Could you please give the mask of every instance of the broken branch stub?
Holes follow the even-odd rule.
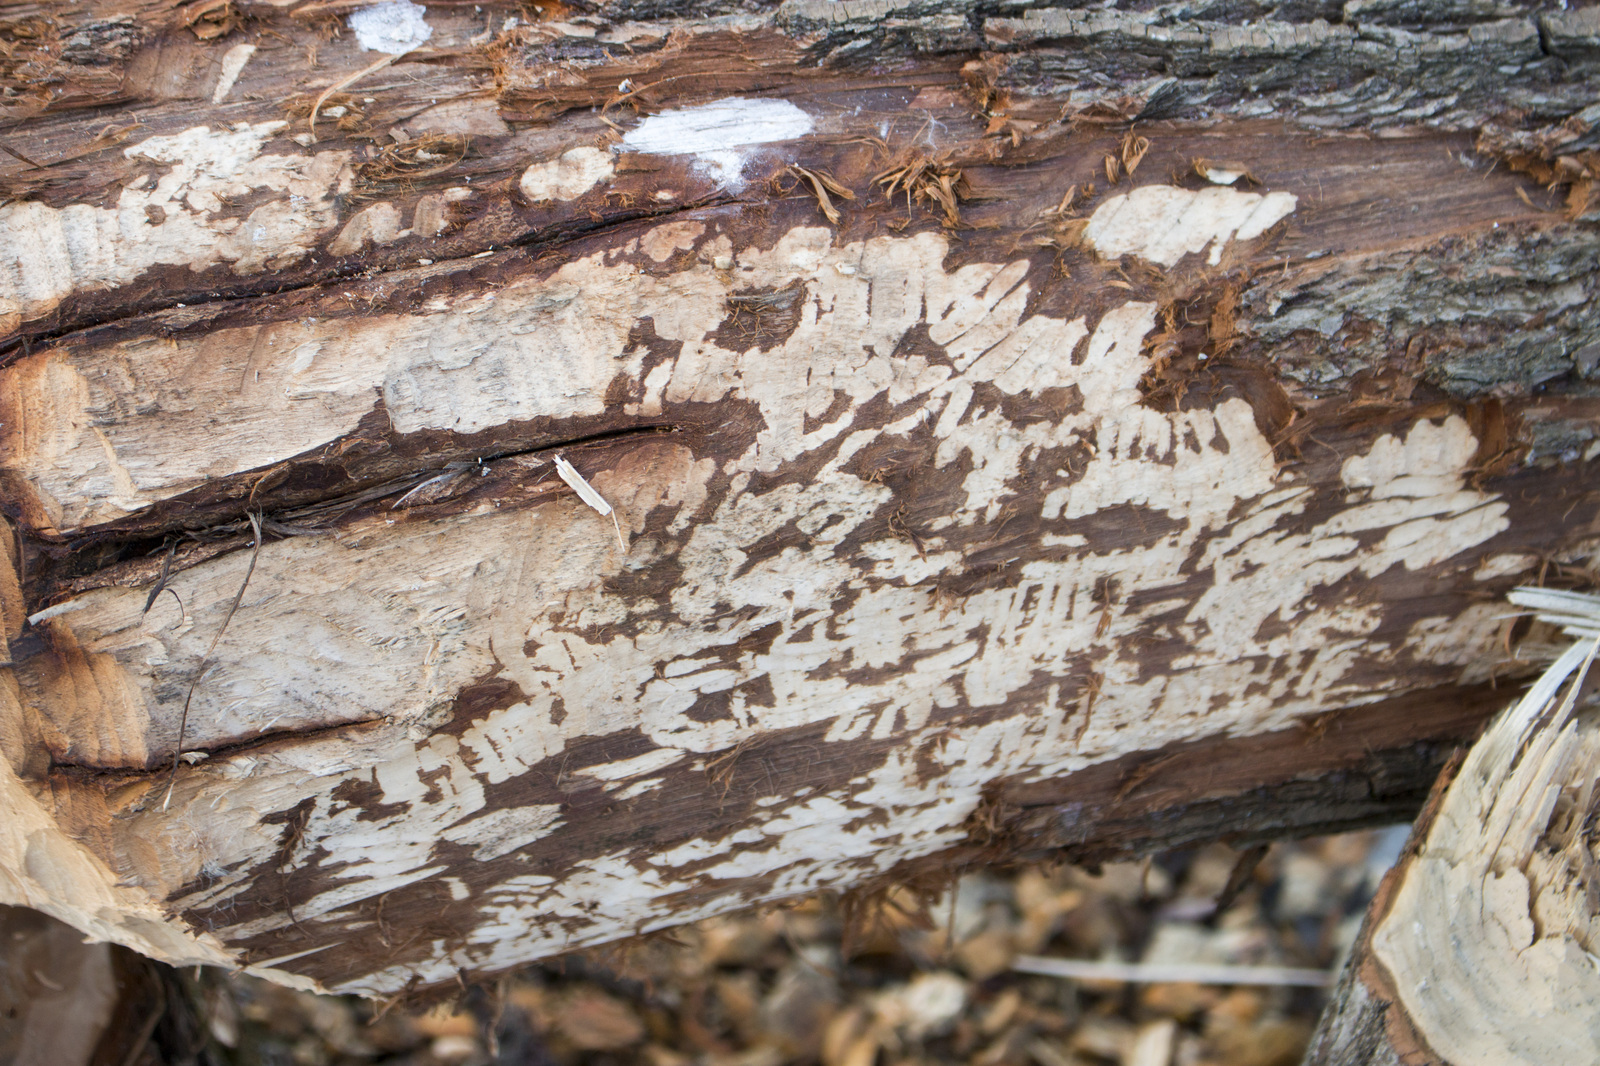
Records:
[[[5,172],[0,249],[14,283],[0,294],[0,489],[14,542],[0,569],[6,659],[0,694],[0,890],[16,901],[170,961],[249,966],[290,984],[391,995],[756,903],[1037,853],[1094,862],[1226,835],[1239,842],[1409,817],[1447,754],[1502,702],[1512,641],[1493,599],[1523,577],[1588,573],[1600,528],[1591,490],[1597,240],[1589,222],[1529,208],[1509,167],[1468,167],[1468,130],[1516,62],[1541,93],[1540,145],[1595,103],[1584,47],[1558,70],[1536,46],[1550,11],[1475,37],[1427,29],[1453,57],[1459,85],[1447,104],[1410,45],[1383,62],[1394,92],[1438,119],[1400,129],[1379,108],[1301,90],[1353,81],[1373,56],[1329,43],[1309,80],[1234,98],[1220,91],[1315,28],[1212,27],[1191,44],[1210,73],[1145,84],[1152,15],[973,17],[912,32],[796,2],[746,20],[540,22],[490,36],[467,8],[429,8],[427,45],[323,103],[314,144],[304,122],[326,88],[373,66],[355,35],[324,41],[313,20],[255,14],[318,63],[314,71],[248,56],[228,68],[228,124],[195,109],[222,87],[156,57],[229,48],[183,28],[79,29],[126,50],[89,79],[61,54],[80,99],[105,99],[112,70],[145,125],[62,168],[61,145],[99,143],[87,109],[37,90],[6,142],[26,159]],[[978,47],[1008,56],[986,67],[983,99],[1005,115],[975,115],[961,72]],[[1195,172],[1199,158],[1239,160],[1253,180],[1218,185]]]

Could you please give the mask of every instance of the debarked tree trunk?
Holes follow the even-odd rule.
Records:
[[[46,5],[2,24],[7,203],[0,207],[0,492],[10,524],[0,599],[9,651],[0,686],[0,895],[171,962],[239,965],[304,985],[387,995],[784,897],[1050,851],[1085,862],[1219,838],[1248,841],[1410,817],[1449,751],[1504,703],[1519,668],[1502,594],[1516,582],[1587,580],[1600,529],[1596,455],[1600,10],[1377,2],[1085,12],[1041,4],[802,2],[778,5],[355,6],[344,4]]]

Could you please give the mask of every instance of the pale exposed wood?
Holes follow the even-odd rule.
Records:
[[[1501,715],[1478,741],[1423,822],[1373,907],[1344,981],[1306,1060],[1314,1066],[1361,1066],[1398,1061],[1455,1066],[1590,1061],[1600,1055],[1600,1032],[1594,1023],[1600,994],[1594,951],[1598,945],[1593,813],[1600,764],[1600,737],[1586,679],[1600,636],[1600,598],[1528,590],[1515,598],[1577,639],[1518,704]]]

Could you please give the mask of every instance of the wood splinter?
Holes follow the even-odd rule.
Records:
[[[627,546],[621,533],[619,524],[613,508],[565,458],[558,455],[554,460],[557,471],[562,480],[577,493],[581,500],[601,515],[610,517],[613,523],[619,547],[626,554]]]
[[[1380,888],[1305,1062],[1307,1066],[1374,1066],[1401,1061],[1432,1066],[1539,1066],[1546,1063],[1600,1061],[1600,1032],[1593,1023],[1600,1000],[1600,916],[1595,889],[1597,837],[1594,819],[1600,781],[1600,728],[1588,676],[1600,647],[1600,597],[1553,589],[1519,588],[1509,598],[1574,640],[1518,702],[1494,720],[1453,774],[1447,769],[1396,865]]]

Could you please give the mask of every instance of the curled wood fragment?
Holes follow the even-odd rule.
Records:
[[[1131,178],[1151,146],[1150,138],[1140,135],[1135,135],[1131,130],[1125,134],[1120,147],[1120,163],[1127,176]]]
[[[837,225],[842,217],[833,202],[832,197],[836,196],[844,200],[854,200],[855,196],[853,191],[839,183],[824,171],[809,169],[792,164],[788,168],[791,173],[809,183],[824,215],[832,223]]]
[[[1254,185],[1260,184],[1247,167],[1240,163],[1215,161],[1203,158],[1195,158],[1192,165],[1197,175],[1214,184],[1225,185],[1245,184]]]
[[[945,162],[914,154],[875,176],[872,183],[883,187],[886,197],[891,200],[901,190],[906,194],[907,206],[929,200],[938,203],[943,212],[945,228],[955,228],[960,222],[959,202],[970,197],[971,187],[962,169]]]

